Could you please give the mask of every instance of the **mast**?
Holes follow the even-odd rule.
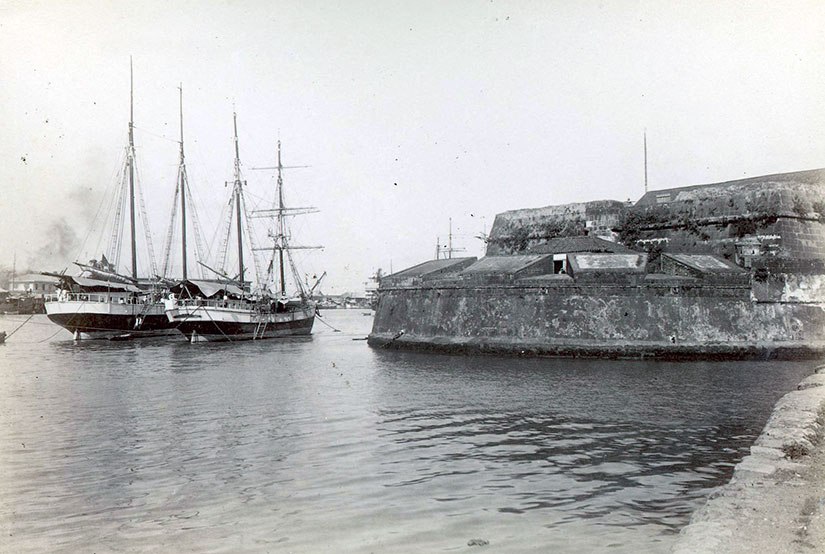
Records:
[[[235,189],[235,200],[236,206],[237,228],[238,254],[239,272],[239,280],[243,291],[244,275],[243,248],[241,211],[241,190],[242,182],[240,178],[240,172],[239,149],[237,127],[237,117],[235,112],[233,112],[234,139],[235,153],[235,181],[234,185]]]
[[[648,191],[648,178],[647,157],[646,134],[646,128],[644,131],[644,187],[645,195]]]
[[[284,214],[283,189],[281,151],[281,143],[279,139],[277,144],[278,148],[277,157],[278,176],[277,180],[278,192],[278,230],[280,238],[279,259],[280,285],[281,296],[285,296],[286,292],[284,261],[285,233]]]
[[[182,252],[182,279],[187,280],[187,256],[186,233],[186,209],[185,170],[185,166],[183,128],[182,93],[182,82],[179,86],[180,126],[180,167],[179,176],[180,180],[179,184],[180,190],[181,214]]]
[[[132,59],[130,55],[130,117],[128,134],[129,148],[128,158],[129,170],[130,219],[131,227],[131,235],[130,233],[131,247],[132,278],[137,279],[136,231],[134,176],[134,138],[133,130],[134,126],[133,109],[133,78]]]
[[[451,259],[453,250],[452,245],[452,227],[451,222],[452,220],[450,216],[449,220],[449,224],[448,245],[448,258]]]

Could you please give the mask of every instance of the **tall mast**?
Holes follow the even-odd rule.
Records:
[[[134,184],[134,156],[135,158],[133,129],[134,125],[133,116],[133,78],[132,59],[130,56],[130,117],[128,138],[129,144],[128,160],[129,168],[129,186],[130,204],[131,240],[132,279],[137,279],[136,229],[135,203]]]
[[[281,143],[278,139],[278,151],[277,155],[278,169],[278,177],[277,181],[278,187],[278,200],[279,204],[278,215],[278,230],[280,238],[279,259],[280,285],[281,295],[285,297],[286,291],[284,261],[285,233],[284,216],[283,188],[282,171],[283,168],[281,158]]]
[[[644,131],[644,188],[646,194],[648,191],[648,178],[647,157],[646,134],[646,128]]]
[[[183,127],[182,94],[182,83],[179,86],[180,126],[180,167],[179,176],[180,180],[179,184],[180,190],[181,212],[182,254],[182,279],[187,280],[187,256],[186,233],[186,196],[185,183],[186,179],[185,172],[184,142]]]
[[[239,279],[243,290],[244,276],[243,249],[241,210],[241,192],[242,182],[240,178],[240,172],[239,149],[237,127],[237,117],[235,112],[233,112],[234,139],[235,153],[235,199],[236,207],[237,229],[238,251]]]
[[[447,250],[448,256],[446,256],[450,259],[452,258],[452,254],[453,250],[452,245],[452,233],[451,216],[449,219],[449,224],[448,245],[448,252]]]

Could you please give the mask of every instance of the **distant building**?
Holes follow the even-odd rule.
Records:
[[[54,277],[38,274],[30,273],[15,278],[12,290],[11,292],[18,293],[28,293],[41,297],[55,292],[58,279]]]

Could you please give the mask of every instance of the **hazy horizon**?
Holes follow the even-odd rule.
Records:
[[[341,3],[236,1],[145,3],[47,0],[39,3],[0,1],[0,116],[5,123],[0,152],[3,193],[0,202],[0,267],[22,266],[49,271],[100,256],[102,225],[91,226],[119,170],[129,121],[129,58],[133,59],[135,136],[140,171],[156,257],[161,257],[174,190],[178,158],[178,86],[182,82],[186,153],[190,180],[207,243],[215,234],[233,175],[232,112],[237,110],[241,158],[251,203],[261,208],[272,201],[273,174],[251,168],[274,165],[277,140],[282,140],[285,165],[310,165],[284,173],[288,205],[319,207],[320,213],[295,219],[295,243],[326,246],[323,251],[300,255],[302,270],[310,276],[329,272],[321,290],[329,294],[358,290],[378,268],[396,271],[434,257],[437,236],[445,244],[450,217],[462,255],[482,255],[484,244],[476,236],[489,230],[496,212],[599,199],[636,200],[644,193],[642,133],[647,130],[650,190],[825,167],[825,104],[822,99],[825,13],[818,2],[762,3],[630,2],[349,2]]]

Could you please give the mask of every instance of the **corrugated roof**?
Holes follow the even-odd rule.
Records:
[[[575,265],[576,271],[600,271],[613,270],[636,271],[644,271],[648,255],[639,253],[629,254],[597,253],[577,253],[570,256],[571,262]]]
[[[558,237],[550,239],[545,243],[536,244],[528,249],[532,253],[552,253],[554,254],[582,252],[628,253],[633,253],[633,250],[623,245],[593,236],[576,236],[574,237]]]
[[[533,255],[499,256],[490,256],[482,258],[462,271],[461,274],[486,273],[514,273],[527,267],[549,256],[545,254],[535,254]]]
[[[745,271],[738,266],[726,260],[713,255],[705,254],[683,254],[665,253],[662,255],[670,257],[681,263],[699,271],[707,273],[719,273],[742,272]]]
[[[454,265],[458,265],[467,261],[475,259],[474,257],[464,257],[460,258],[453,258],[427,261],[395,273],[385,277],[395,279],[397,278],[402,279],[418,277],[437,271],[442,271]]]

